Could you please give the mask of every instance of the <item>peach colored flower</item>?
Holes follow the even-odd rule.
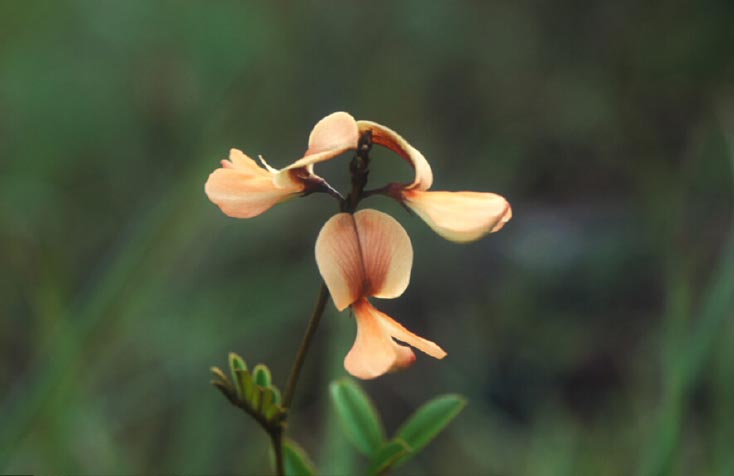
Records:
[[[261,157],[264,167],[259,166],[255,161],[237,149],[231,149],[229,160],[221,160],[222,167],[210,174],[205,186],[205,191],[210,200],[217,205],[226,215],[237,218],[249,218],[259,215],[273,206],[324,185],[325,181],[313,172],[313,164],[330,159],[348,150],[357,148],[359,134],[355,119],[345,112],[336,112],[324,118],[315,125],[309,137],[308,148],[303,157],[281,170],[272,169]]]
[[[222,167],[213,172],[206,183],[205,190],[210,200],[219,206],[226,215],[239,218],[249,218],[259,215],[276,204],[320,188],[330,188],[323,179],[314,173],[314,164],[328,160],[348,150],[357,149],[360,134],[371,131],[373,143],[387,148],[398,154],[415,169],[415,179],[409,184],[390,183],[385,192],[411,209],[442,237],[457,242],[471,242],[500,229],[512,218],[512,210],[506,199],[494,193],[429,191],[433,181],[432,170],[424,156],[393,130],[371,121],[356,121],[347,112],[335,112],[318,122],[309,136],[309,146],[303,157],[283,169],[273,169],[261,158],[264,168],[239,150],[231,149],[229,160],[222,160]]]
[[[438,359],[445,357],[446,352],[434,343],[414,334],[385,314],[374,308],[368,300],[369,297],[392,298],[400,296],[409,284],[413,253],[411,242],[406,232],[394,218],[376,210],[366,209],[353,214],[339,213],[328,220],[321,230],[316,242],[315,253],[318,267],[338,310],[351,306],[357,321],[357,337],[344,362],[347,371],[358,378],[369,379],[377,377],[389,371],[409,366],[416,358],[410,347],[398,344],[395,339],[408,344]]]
[[[424,156],[393,130],[379,124],[368,121],[357,121],[360,133],[371,131],[373,142],[386,147],[397,153],[415,169],[415,177],[412,183],[404,184],[390,184],[386,193],[410,208],[441,236],[454,242],[468,242],[477,240],[487,234],[500,230],[512,217],[512,210],[506,199],[497,194],[476,192],[449,192],[443,191],[429,192],[433,179],[431,168]]]

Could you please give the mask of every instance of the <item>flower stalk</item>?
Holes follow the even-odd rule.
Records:
[[[288,410],[291,406],[300,374],[312,341],[324,312],[329,296],[329,291],[326,284],[322,281],[315,307],[309,321],[301,343],[295,358],[287,381],[283,398],[283,406]],[[372,144],[370,130],[360,135],[357,151],[350,164],[352,190],[346,199],[334,194],[330,194],[339,200],[342,211],[352,213],[356,210],[368,180],[369,170],[369,154]],[[284,431],[285,419],[279,427],[268,430],[270,436],[275,458],[276,468],[276,474],[280,476],[284,475],[283,446],[282,440]]]
[[[285,408],[290,408],[294,396],[295,390],[305,358],[316,330],[319,324],[329,297],[328,287],[322,282],[315,307],[308,324],[289,376],[285,389],[283,404]]]

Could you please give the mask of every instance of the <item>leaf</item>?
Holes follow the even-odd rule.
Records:
[[[370,475],[379,475],[388,469],[402,458],[412,452],[411,447],[403,440],[399,438],[396,438],[384,444],[375,454],[370,463],[369,472]]]
[[[465,398],[455,393],[437,397],[426,403],[416,410],[397,431],[396,437],[405,441],[412,449],[412,454],[416,454],[432,440],[462,411],[466,404]],[[410,456],[402,459],[399,463],[406,461]]]
[[[262,394],[261,405],[260,411],[264,414],[269,408],[273,406],[274,393],[271,388],[266,388],[262,390]]]
[[[272,386],[271,389],[272,389],[274,394],[273,401],[274,403],[279,404],[281,403],[282,399],[281,394],[278,388],[274,386]]]
[[[237,354],[233,352],[230,352],[228,357],[230,369],[232,377],[235,382],[237,381],[237,370],[247,371],[247,366],[244,360]]]
[[[252,409],[259,412],[261,403],[262,395],[261,389],[257,386],[253,385],[252,393],[248,401]]]
[[[248,401],[250,401],[255,387],[252,377],[247,370],[241,370],[237,369],[235,372],[237,379],[236,381],[238,393],[241,399]]]
[[[217,367],[210,367],[210,371],[219,379],[225,384],[229,386],[231,383],[229,379],[223,371]]]
[[[262,387],[266,388],[271,386],[271,375],[270,371],[266,365],[262,364],[257,364],[254,368],[252,373],[254,382],[258,385]]]
[[[314,464],[310,459],[304,449],[293,440],[285,438],[283,444],[284,458],[285,474],[288,476],[312,476],[317,472]]]
[[[268,421],[274,422],[278,416],[283,413],[282,409],[283,408],[276,404],[274,404],[269,407],[263,410],[263,414]]]
[[[330,384],[331,397],[343,428],[348,438],[359,451],[370,457],[375,454],[385,441],[385,433],[379,416],[373,404],[369,398],[358,385],[347,379],[341,379]]]

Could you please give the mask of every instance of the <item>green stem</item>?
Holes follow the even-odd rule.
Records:
[[[329,297],[329,293],[326,284],[322,282],[316,304],[292,367],[285,389],[283,400],[283,406],[288,409],[291,405],[294,395],[297,382],[312,340],[321,318],[322,317]],[[266,428],[270,436],[275,458],[277,476],[284,476],[283,433],[284,429],[282,425],[275,428]]]
[[[290,408],[299,376],[313,337],[318,326],[329,297],[329,293],[325,283],[322,282],[316,305],[310,319],[305,333],[291,370],[285,389],[283,401],[283,407]]]
[[[274,453],[276,469],[276,476],[285,476],[284,460],[283,449],[283,432],[281,428],[276,431],[269,432]]]
[[[283,405],[286,409],[290,409],[299,377],[314,335],[325,309],[326,304],[329,298],[329,291],[326,284],[322,281],[316,304],[292,367],[285,389],[283,400]],[[369,154],[372,144],[372,131],[366,131],[360,138],[356,155],[350,164],[350,170],[352,177],[352,193],[345,199],[337,192],[331,194],[339,199],[342,211],[354,213],[360,200],[363,196],[363,191],[366,184],[369,172]],[[284,464],[283,445],[284,421],[276,428],[266,428],[271,438],[276,464],[276,475],[284,476]]]

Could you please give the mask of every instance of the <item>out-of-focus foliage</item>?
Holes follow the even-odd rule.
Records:
[[[411,235],[416,256],[411,285],[403,296],[380,307],[449,352],[444,362],[420,357],[413,369],[365,383],[391,435],[418,404],[446,391],[467,395],[470,404],[432,446],[401,468],[416,474],[469,474],[526,475],[733,474],[734,394],[732,207],[734,144],[734,3],[728,1],[670,2],[233,2],[73,1],[0,3],[0,390],[0,473],[179,474],[253,473],[268,467],[266,437],[208,386],[208,369],[234,351],[270,366],[275,376],[286,376],[320,285],[312,253],[314,238],[336,206],[324,195],[291,202],[249,221],[225,218],[205,197],[202,184],[232,146],[264,156],[276,167],[290,163],[305,150],[308,131],[318,119],[337,109],[393,127],[425,154],[435,170],[435,189],[494,191],[510,199],[515,217],[500,233],[465,247],[444,241],[388,199],[372,198],[364,204],[394,213]],[[354,458],[329,405],[328,382],[344,374],[340,364],[354,337],[354,321],[329,307],[306,364],[288,429],[326,474],[353,473]],[[404,162],[381,150],[374,154],[373,184],[411,176]],[[333,184],[346,175],[346,157],[320,168]]]

